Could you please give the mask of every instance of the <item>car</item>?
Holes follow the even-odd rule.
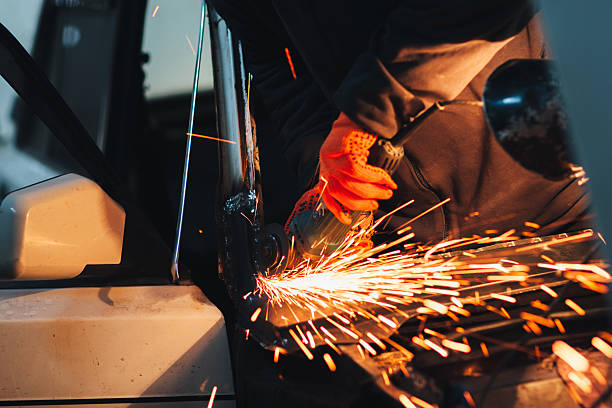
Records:
[[[181,128],[194,59],[185,36],[197,34],[197,21],[189,20],[190,11],[201,9],[197,0],[175,11],[169,2],[56,1],[13,1],[0,4],[3,16],[0,30],[2,55],[0,173],[1,206],[0,265],[0,404],[6,406],[201,407],[215,400],[215,407],[235,407],[235,393],[226,321],[218,307],[195,285],[187,263],[181,262],[182,279],[175,285],[170,277],[169,221],[175,205],[168,192],[181,181],[169,169],[179,169],[185,139]],[[207,201],[205,223],[189,215],[187,219],[193,226],[184,233],[185,260],[190,260],[189,247],[198,249],[208,261],[192,261],[190,267],[217,264],[211,212],[214,203]],[[205,76],[201,90],[202,109],[199,118],[214,129],[211,79]],[[164,26],[184,22],[176,37],[184,48],[155,47],[156,41],[163,41]],[[156,52],[147,68],[149,88],[144,92],[142,33],[148,23],[143,47]],[[171,63],[174,79],[158,65],[174,53],[185,57]],[[161,6],[167,20],[151,18],[154,9]],[[20,41],[4,25],[12,26]],[[210,148],[207,156],[216,157],[216,151]],[[210,189],[216,183],[206,175]],[[145,108],[154,113],[144,119]]]

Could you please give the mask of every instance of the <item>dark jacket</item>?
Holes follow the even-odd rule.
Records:
[[[316,175],[319,149],[340,110],[365,129],[384,137],[392,137],[408,119],[438,100],[461,99],[480,99],[485,79],[500,64],[511,58],[545,58],[544,40],[533,17],[535,12],[527,0],[376,0],[212,0],[213,4],[243,44],[248,68],[278,130],[283,150],[305,190]],[[487,230],[525,229],[524,222],[531,221],[543,225],[542,234],[565,229],[587,210],[587,198],[576,182],[551,182],[524,169],[502,150],[487,127],[479,107],[453,106],[433,115],[405,146],[406,157],[394,177],[399,186],[393,198],[381,204],[381,210],[388,211],[413,198],[414,203],[392,219],[388,227],[392,229],[447,197],[451,198],[450,203],[416,221],[413,226],[418,238],[425,241],[483,233]],[[286,52],[291,58],[296,77],[292,73]]]

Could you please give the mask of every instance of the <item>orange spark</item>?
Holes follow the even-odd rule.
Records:
[[[549,306],[543,303],[539,300],[535,300],[529,303],[534,308],[539,309],[543,311],[547,311],[550,309]]]
[[[524,222],[524,225],[531,228],[538,229],[540,228],[540,225],[536,223],[527,221],[528,222]]]
[[[347,334],[356,340],[360,337],[356,334],[356,333],[339,324],[333,320],[329,318],[326,318],[326,320],[333,324],[335,326],[342,331]]]
[[[601,233],[598,232],[597,234],[600,239],[601,239],[605,246],[606,244],[607,246],[607,243],[605,239],[604,238]]]
[[[454,303],[457,307],[462,308],[463,308],[463,305],[459,299],[455,297],[451,297],[450,299],[452,303]]]
[[[378,354],[377,353],[375,349],[373,348],[366,342],[362,339],[359,339],[358,341],[363,347],[366,350],[371,354],[374,356]]]
[[[308,342],[311,348],[314,349],[316,346],[314,339],[310,331],[307,331],[306,335],[308,339]]]
[[[556,326],[555,325],[552,319],[546,318],[545,318],[541,316],[526,312],[521,312],[520,315],[521,319],[528,321],[532,321],[536,323],[544,326],[549,328],[553,328]]]
[[[534,322],[529,320],[529,321],[526,322],[527,327],[531,330],[534,334],[539,336],[542,335],[542,329]]]
[[[590,280],[582,274],[578,274],[575,276],[575,280],[579,282],[581,286],[585,288],[601,294],[606,294],[609,290],[607,286],[602,284],[597,283]]]
[[[386,386],[390,386],[391,384],[390,380],[386,371],[381,371],[381,375],[383,379],[383,381]]]
[[[487,280],[492,281],[513,281],[520,282],[525,281],[527,280],[527,276],[523,275],[489,275],[488,277],[487,275]]]
[[[337,338],[330,332],[324,327],[322,326],[320,326],[321,331],[334,341],[337,341]]]
[[[579,315],[584,316],[586,313],[582,307],[581,307],[571,299],[567,299],[566,298],[565,303],[568,307],[572,309]]]
[[[152,14],[152,18],[155,18],[158,12],[160,6],[158,5],[157,4]]]
[[[251,321],[254,322],[256,321],[260,314],[262,310],[261,307],[258,307],[254,312],[250,318]]]
[[[480,347],[484,356],[487,357],[491,356],[490,355],[487,347],[485,343],[481,342],[480,345]]]
[[[292,60],[290,53],[288,48],[285,48],[285,52],[287,60],[289,64],[293,78],[296,79],[298,79],[297,78]]]
[[[412,338],[412,342],[417,345],[427,350],[430,350],[431,348],[422,338],[417,336],[413,336]]]
[[[556,265],[563,268],[570,270],[576,270],[587,271],[592,272],[606,279],[611,279],[612,277],[609,273],[599,266],[594,264],[583,264],[561,263],[557,263]]]
[[[379,347],[383,350],[386,350],[386,345],[377,337],[373,334],[369,332],[367,332],[366,335]]]
[[[431,404],[430,404],[425,401],[414,396],[411,396],[410,399],[414,404],[419,406],[423,408],[435,408],[438,407]]]
[[[539,248],[547,247],[560,244],[583,239],[588,238],[593,236],[593,231],[586,231],[586,232],[565,238],[559,238],[561,239],[554,238],[549,241],[543,242],[537,244],[531,245],[516,249],[517,253],[529,251]]]
[[[409,225],[407,226],[406,227],[399,230],[397,232],[398,235],[401,235],[406,232],[412,229],[412,226]]]
[[[612,343],[612,335],[610,333],[603,331],[602,331],[598,333],[600,337],[601,337],[607,341],[611,343]]]
[[[279,359],[280,352],[280,348],[278,347],[276,347],[274,353],[274,357],[273,359],[274,363],[278,363]]]
[[[366,358],[365,352],[364,351],[362,347],[358,344],[357,343],[357,348],[361,356],[361,358],[365,360]]]
[[[208,136],[199,134],[186,132],[186,135],[191,136],[207,139],[223,142],[231,144],[236,144],[236,142],[224,139]]]
[[[425,328],[424,331],[425,334],[427,334],[440,338],[445,338],[445,336],[440,333],[437,332],[428,328]]]
[[[560,333],[564,333],[566,332],[564,327],[562,323],[559,319],[554,319],[554,322],[557,328]]]
[[[582,392],[586,394],[590,394],[593,390],[592,382],[583,374],[572,371],[568,373],[568,379],[574,383]]]
[[[591,342],[594,347],[596,348],[607,357],[611,359],[612,359],[612,348],[609,344],[599,337],[593,337]]]
[[[450,305],[449,308],[451,311],[462,315],[466,317],[468,317],[470,316],[470,312],[467,310],[463,308],[455,306],[456,305]]]
[[[447,350],[432,341],[428,339],[424,339],[424,343],[443,357],[448,357],[449,354]]]
[[[422,301],[424,306],[433,310],[441,314],[446,314],[448,311],[448,307],[440,303],[430,299],[426,299]]]
[[[505,295],[493,293],[491,293],[491,297],[511,303],[516,303],[516,299],[513,297]]]
[[[217,390],[217,386],[214,386],[211,392],[211,394],[207,408],[212,408],[212,407],[214,403],[214,399],[216,395]]]
[[[331,372],[335,372],[337,367],[336,366],[331,356],[327,353],[326,352],[323,356],[323,358],[326,363],[328,367]]]
[[[397,328],[397,324],[392,320],[382,315],[377,315],[378,319],[389,326],[394,329]]]
[[[471,351],[471,347],[468,345],[460,342],[456,342],[448,339],[444,339],[443,341],[442,339],[442,345],[447,348],[450,349],[464,353],[468,353]]]
[[[292,337],[296,343],[309,360],[313,360],[314,358],[313,354],[308,349],[300,340],[296,333],[291,329],[289,329],[289,333]]]
[[[476,408],[476,405],[474,400],[470,393],[467,391],[466,390],[463,394],[464,398],[470,407],[475,408]]]
[[[328,339],[326,337],[324,340],[328,346],[334,350],[338,355],[341,355],[342,353],[340,349]]]
[[[558,295],[555,291],[551,289],[547,286],[541,283],[540,288],[542,290],[549,295],[554,298],[558,297]]]
[[[298,332],[303,343],[306,344],[308,343],[308,339],[307,338],[302,331],[299,325],[296,325],[296,328]]]
[[[185,37],[191,50],[192,50],[193,55],[196,55],[196,52],[192,44],[188,35],[186,34],[185,33]]]
[[[397,228],[398,230],[401,229],[410,224],[416,220],[432,211],[447,203],[451,200],[450,198],[446,198],[446,199],[435,205],[426,210],[408,221],[404,223]]]
[[[555,262],[553,259],[546,255],[542,254],[541,253],[540,257],[548,262],[552,264],[556,263]]]
[[[553,343],[552,348],[553,353],[568,364],[573,370],[580,372],[586,372],[589,368],[589,364],[588,360],[572,347],[563,341],[558,340]]]
[[[398,343],[394,341],[389,338],[385,339],[385,341],[393,347],[402,353],[409,361],[413,359],[414,355],[414,354]]]
[[[406,408],[416,408],[416,407],[405,394],[400,394],[398,398],[401,404]]]
[[[605,377],[597,367],[593,366],[592,366],[590,370],[591,373],[596,380],[600,385],[606,385],[607,383],[606,377]]]

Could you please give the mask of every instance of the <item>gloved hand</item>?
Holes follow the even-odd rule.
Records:
[[[313,208],[321,197],[327,208],[344,224],[351,224],[350,210],[372,211],[378,208],[377,199],[389,199],[392,195],[392,190],[398,187],[385,170],[367,164],[369,150],[376,141],[376,136],[362,130],[342,112],[335,122],[328,136],[320,149],[320,181],[314,188],[308,191],[298,200],[288,221],[288,225],[295,215]]]
[[[392,195],[392,190],[397,188],[396,184],[385,170],[367,164],[369,149],[375,144],[376,136],[366,132],[361,129],[342,112],[334,123],[330,132],[320,150],[320,173],[322,198],[326,206],[342,223],[348,224],[352,221],[346,210],[372,211],[378,209],[378,199],[389,199]]]

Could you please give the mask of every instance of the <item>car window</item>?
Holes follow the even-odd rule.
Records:
[[[50,133],[46,127],[29,109],[21,99],[5,81],[0,78],[0,197],[11,191],[39,182],[71,170],[74,164],[68,157],[62,146],[48,137]],[[43,0],[3,0],[0,4],[0,21],[20,42],[25,49],[31,53],[37,32],[39,19],[43,5]],[[23,143],[23,139],[28,139],[32,142],[31,146],[46,154],[49,160],[40,161],[40,155],[35,154]],[[29,137],[35,134],[45,135],[41,138]]]
[[[4,0],[0,2],[0,22],[19,40],[26,50],[31,51],[36,31],[43,0]],[[6,83],[3,80],[0,84],[0,145],[12,144],[15,136],[15,124],[11,117],[11,110],[15,101],[15,95]]]
[[[145,95],[147,99],[157,99],[191,93],[198,36],[201,0],[181,0],[178,8],[176,0],[149,0],[147,7],[147,13],[145,17],[143,40],[143,52],[148,55],[148,62],[143,66],[145,73]],[[212,67],[210,55],[210,48],[209,31],[206,27],[202,55],[202,60],[198,87],[200,92],[212,91],[213,87]]]

